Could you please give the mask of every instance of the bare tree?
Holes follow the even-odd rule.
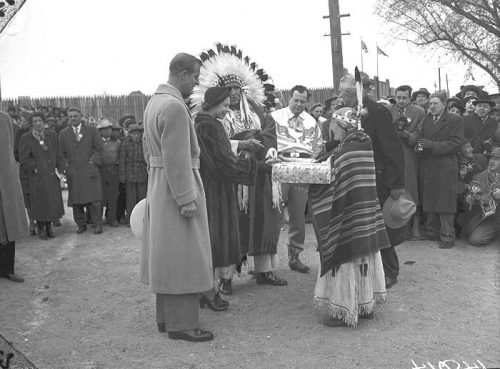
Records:
[[[385,20],[395,26],[394,33],[395,37],[420,47],[432,47],[440,49],[457,60],[461,60],[470,66],[474,65],[485,71],[492,79],[500,89],[500,0],[377,0],[376,12]]]

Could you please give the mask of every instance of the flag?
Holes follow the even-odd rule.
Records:
[[[378,44],[377,46],[377,53],[387,57],[389,56],[382,50],[378,47]]]
[[[365,44],[363,40],[361,40],[361,49],[366,53],[368,53],[368,49],[366,44]]]

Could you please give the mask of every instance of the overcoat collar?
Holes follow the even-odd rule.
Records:
[[[191,117],[191,113],[190,110],[186,104],[185,101],[182,96],[181,92],[175,87],[167,82],[168,83],[162,84],[160,84],[155,93],[156,94],[168,94],[173,96],[182,102],[185,106]]]
[[[435,122],[434,123],[432,114],[428,113],[427,118],[429,120],[430,124],[429,124],[431,136],[435,135],[450,124],[451,124],[450,120],[448,118],[448,111],[445,109],[439,118],[437,122]]]
[[[78,142],[77,140],[74,129],[74,126],[70,125],[68,128],[70,132],[70,134],[74,142],[78,144],[83,140],[83,137],[85,137],[87,130],[87,128],[85,124],[83,123],[81,123],[79,127],[80,127],[80,131],[79,131],[82,136],[82,138]]]

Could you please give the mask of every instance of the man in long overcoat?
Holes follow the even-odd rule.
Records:
[[[149,178],[144,221],[143,243],[140,266],[140,281],[149,286],[150,291],[156,294],[156,313],[159,332],[168,331],[169,338],[199,342],[213,339],[213,333],[199,329],[199,293],[211,289],[213,285],[213,274],[211,249],[204,189],[199,171],[199,159],[200,151],[190,111],[184,102],[198,82],[201,61],[188,54],[177,54],[170,63],[168,83],[160,85],[148,104],[144,114],[144,155],[149,168]]]
[[[423,210],[427,217],[423,235],[430,239],[441,239],[439,248],[451,248],[454,244],[455,236],[454,221],[457,208],[458,164],[458,153],[464,132],[464,123],[461,118],[448,112],[445,107],[446,95],[438,93],[431,95],[429,113],[426,117],[421,131],[419,135],[419,143],[423,149],[421,156],[422,205]]]
[[[59,146],[62,163],[68,182],[68,206],[72,206],[74,219],[78,227],[77,233],[85,232],[87,228],[87,218],[85,212],[85,207],[90,212],[95,234],[102,233],[101,203],[102,199],[102,192],[98,166],[100,163],[101,152],[102,148],[101,143],[101,139],[96,128],[83,123],[81,110],[78,108],[69,108],[68,112],[69,126],[62,130],[59,135]]]
[[[470,141],[474,151],[474,153],[480,154],[484,154],[485,148],[485,141],[489,140],[496,141],[495,134],[498,124],[494,119],[489,116],[491,109],[495,106],[495,102],[488,99],[475,100],[473,103],[476,107],[476,112],[468,116],[464,117],[464,136]]]
[[[421,129],[425,116],[425,111],[421,106],[410,103],[412,88],[407,85],[397,87],[395,93],[396,105],[390,107],[393,121],[403,144],[405,159],[405,188],[410,194],[415,204],[419,205],[418,170],[417,155],[415,150],[416,142],[416,132]],[[413,218],[412,231],[414,237],[420,237],[419,226],[419,215],[415,214]]]
[[[1,170],[0,181],[0,275],[16,282],[24,282],[24,279],[14,273],[15,255],[15,241],[28,235],[28,226],[19,176],[19,170],[14,158],[14,140],[12,126],[9,115],[0,111],[0,166]]]
[[[382,105],[371,100],[365,96],[363,105],[367,112],[362,119],[362,127],[370,137],[372,141],[376,174],[376,180],[377,194],[382,208],[389,195],[396,201],[405,190],[405,166],[403,146],[393,123],[390,111]],[[383,263],[386,281],[386,289],[396,283],[399,270],[399,261],[394,247],[405,241],[407,237],[407,226],[397,229],[386,228],[392,247],[380,250]],[[340,86],[340,94],[345,106],[356,107],[358,103],[355,81],[353,75],[347,75],[342,78]]]

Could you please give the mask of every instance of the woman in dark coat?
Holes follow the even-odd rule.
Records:
[[[58,148],[57,138],[55,132],[48,130],[43,130],[45,125],[42,113],[34,113],[31,118],[32,130],[22,136],[19,145],[19,158],[21,166],[20,170],[28,180],[28,192],[26,197],[25,195],[26,205],[30,214],[37,224],[39,237],[44,240],[55,237],[51,227],[51,221],[59,218],[63,216],[64,212],[60,182],[55,172],[56,167],[59,165]]]
[[[195,118],[195,127],[200,148],[200,173],[203,181],[206,198],[213,263],[216,273],[215,281],[221,276],[229,279],[241,257],[238,218],[238,209],[236,191],[236,184],[242,184],[248,186],[254,184],[257,172],[259,166],[270,171],[271,167],[264,163],[259,163],[254,159],[238,159],[232,151],[230,143],[222,123],[216,118],[222,118],[226,113],[229,107],[229,90],[220,86],[207,89],[202,110]],[[214,297],[208,298],[202,294],[202,300],[215,310],[226,310],[227,305],[214,290],[209,293]]]

